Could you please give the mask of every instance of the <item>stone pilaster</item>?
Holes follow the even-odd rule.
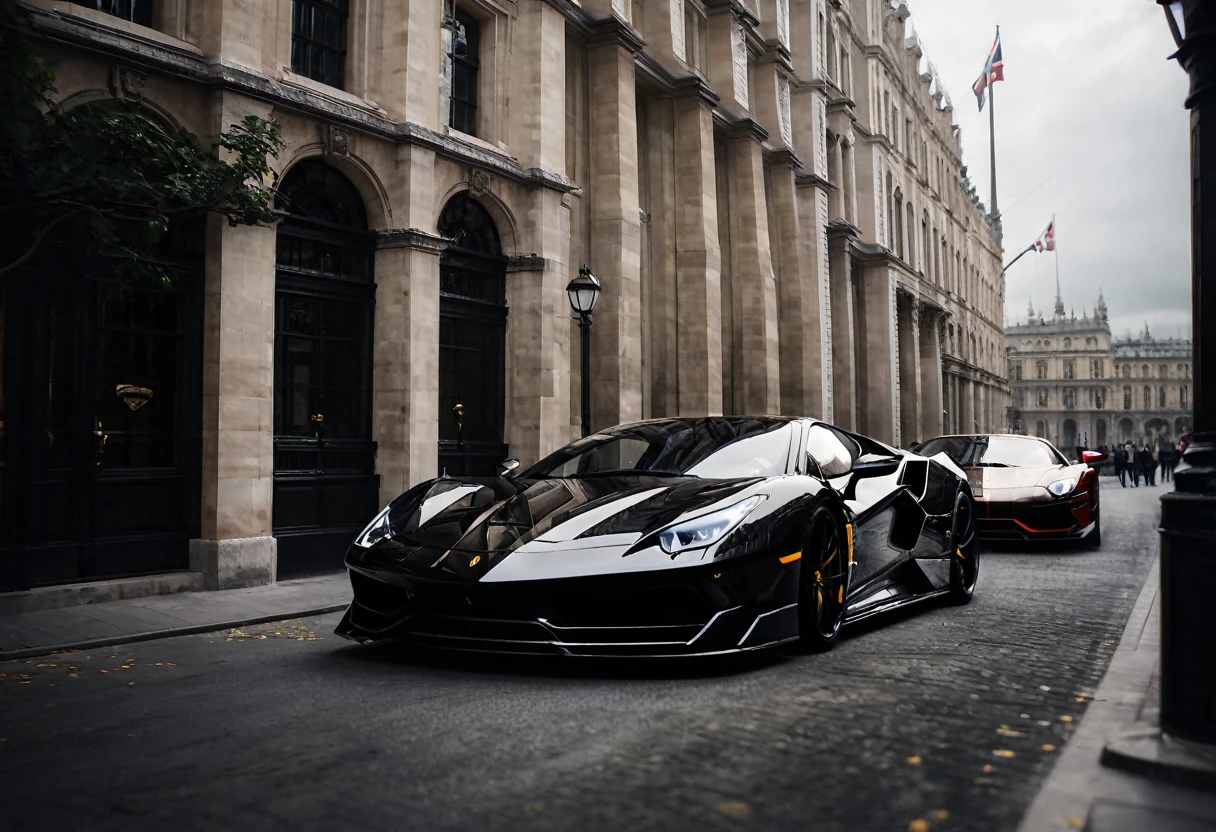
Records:
[[[901,437],[905,445],[924,439],[921,406],[922,398],[921,383],[920,304],[916,298],[901,292],[898,299],[898,327]]]
[[[230,226],[220,215],[210,214],[207,221],[203,355],[202,479],[200,539],[190,541],[190,569],[202,573],[205,588],[222,589],[274,583],[277,568],[276,541],[271,535],[273,491],[273,379],[276,230],[269,227]]]
[[[592,429],[642,418],[642,387],[640,277],[641,239],[638,188],[638,160],[634,60],[630,50],[611,39],[589,49],[591,118],[590,123],[590,263],[603,286],[592,332]]]
[[[785,414],[823,416],[825,399],[822,354],[825,338],[820,306],[822,294],[817,258],[820,227],[813,225],[817,218],[814,187],[797,187],[795,170],[790,166],[776,162],[772,166],[772,203],[777,237],[773,242],[774,265],[777,274],[780,363],[780,394],[781,412]]]
[[[827,236],[829,251],[829,287],[831,330],[831,344],[834,422],[843,428],[856,430],[860,428],[858,387],[857,342],[858,312],[856,308],[853,276],[852,245],[859,233],[855,227],[843,222],[833,222],[828,229]]]
[[[920,316],[921,330],[920,336],[921,412],[921,429],[922,435],[916,438],[923,440],[943,434],[946,430],[943,420],[944,405],[942,384],[943,380],[943,370],[941,358],[941,335],[939,321],[940,313],[936,311],[931,312],[923,308]]]
[[[733,258],[732,283],[740,355],[735,367],[735,391],[741,391],[740,412],[751,414],[773,414],[780,410],[779,345],[777,318],[777,296],[768,229],[763,152],[760,137],[751,132],[753,124],[744,120],[739,129],[747,131],[732,140],[731,148],[734,159],[731,204],[735,217],[731,225]]]
[[[895,278],[884,258],[862,264],[860,279],[860,293],[862,298],[864,323],[860,358],[862,367],[861,384],[862,395],[861,430],[876,439],[897,446],[900,442],[900,393],[898,339],[898,325]]]
[[[566,93],[565,18],[557,9],[545,2],[528,2],[519,5],[520,15],[515,25],[528,36],[513,39],[510,69],[510,105],[507,110],[509,143],[512,152],[525,167],[535,167],[554,172],[563,172],[566,164]]]
[[[721,250],[719,240],[712,104],[699,96],[689,96],[675,102],[676,285],[678,312],[675,316],[678,336],[678,415],[719,415],[723,413],[721,275]]]
[[[969,434],[976,432],[976,418],[974,385],[970,378],[960,375],[961,420],[960,433]]]

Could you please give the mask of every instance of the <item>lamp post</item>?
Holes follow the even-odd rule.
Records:
[[[1190,110],[1192,183],[1192,291],[1194,390],[1194,437],[1183,456],[1175,478],[1176,491],[1162,497],[1161,536],[1161,695],[1160,728],[1167,737],[1216,744],[1216,610],[1210,602],[1216,583],[1216,477],[1216,379],[1205,378],[1209,367],[1216,373],[1216,335],[1207,335],[1206,325],[1216,325],[1216,285],[1207,288],[1202,276],[1205,268],[1216,275],[1216,165],[1216,123],[1202,128],[1202,112],[1216,112],[1213,94],[1216,84],[1216,6],[1209,0],[1160,1],[1178,49],[1175,56],[1190,78],[1190,89],[1184,106]]]
[[[581,339],[581,435],[585,437],[590,434],[591,413],[590,396],[590,330],[592,322],[592,313],[601,293],[601,286],[599,281],[591,272],[588,266],[584,264],[580,269],[578,275],[568,285],[566,289],[571,307],[579,317],[579,323]]]

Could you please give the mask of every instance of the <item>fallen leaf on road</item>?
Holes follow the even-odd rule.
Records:
[[[1011,750],[1005,749],[998,749],[993,751],[994,755],[1004,758],[1011,758],[1015,757],[1015,752]]]
[[[919,765],[923,762],[921,756],[917,755],[914,755],[907,758],[907,762],[912,765]]]
[[[717,810],[725,814],[737,817],[747,817],[750,813],[750,806],[746,803],[742,801],[723,801],[717,804]]]
[[[991,773],[995,768],[990,764],[985,764],[981,770],[985,773]]]
[[[943,809],[939,809],[934,812],[934,816],[936,820],[943,821],[948,820],[950,814],[948,810]]]
[[[178,666],[174,663],[167,663],[167,666],[170,667],[175,667]]]
[[[26,680],[21,680],[20,684],[24,685],[32,683],[31,682],[31,680],[25,679]]]
[[[1056,750],[1056,746],[1052,744],[1042,744],[1042,750],[1046,752],[1053,752]]]
[[[99,672],[104,674],[109,672],[108,670],[104,669],[100,669],[100,671]]]
[[[1068,723],[1073,721],[1073,717],[1070,715],[1061,715],[1058,720],[1062,722]]]
[[[928,832],[930,825],[929,821],[922,818],[918,818],[909,823],[909,832]]]
[[[1046,720],[1036,720],[1036,724],[1042,727],[1048,727],[1051,723]]]
[[[1020,718],[1025,719],[1029,719],[1029,714],[1023,713],[1021,715],[1020,713]]]
[[[1067,822],[1069,827],[1075,829],[1080,829],[1083,824],[1083,820],[1078,816],[1071,816]]]
[[[1001,736],[1010,737],[1019,737],[1024,736],[1023,732],[1010,729],[1006,726],[1003,725],[995,731]]]
[[[1050,692],[1051,688],[1045,685],[1041,685],[1040,684],[1039,689],[1044,692]]]
[[[128,682],[128,686],[132,686],[136,683],[132,682]]]

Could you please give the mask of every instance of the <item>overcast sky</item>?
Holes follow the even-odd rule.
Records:
[[[1063,301],[1079,316],[1095,306],[1099,288],[1104,289],[1114,336],[1141,331],[1146,320],[1154,337],[1190,334],[1190,300],[1188,114],[1183,105],[1188,86],[1185,73],[1167,57],[1174,47],[1161,7],[1148,0],[909,0],[913,23],[952,98],[956,120],[962,130],[965,163],[986,205],[990,200],[988,107],[980,114],[969,86],[980,75],[998,23],[1001,31],[1006,80],[996,85],[998,197],[1003,217],[1006,261],[1035,241],[1055,214]],[[1024,319],[1029,299],[1050,318],[1055,296],[1055,263],[1051,254],[1029,253],[1007,272],[1006,318]]]

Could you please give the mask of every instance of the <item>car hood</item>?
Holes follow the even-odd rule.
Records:
[[[760,482],[760,478],[723,480],[632,474],[627,475],[517,480],[498,478],[443,478],[407,492],[389,508],[393,540],[401,546],[460,551],[508,553],[531,542],[568,545],[571,549],[631,543],[678,520],[685,514],[695,513],[739,493]]]

